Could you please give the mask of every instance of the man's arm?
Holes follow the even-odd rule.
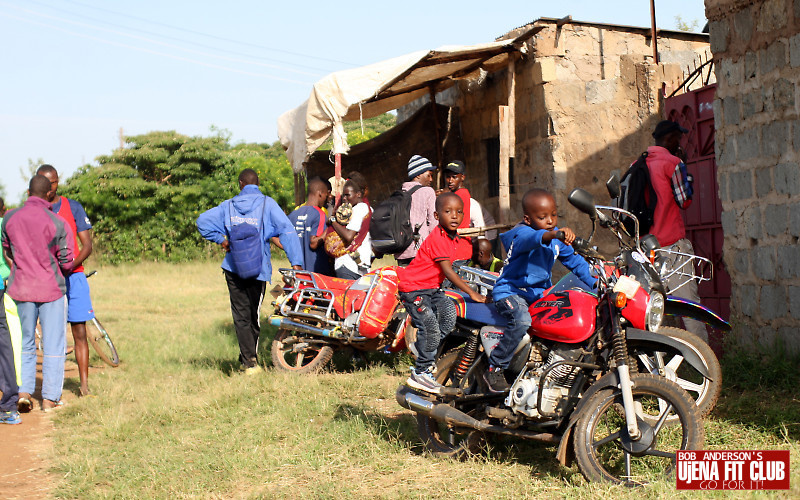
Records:
[[[222,204],[218,206],[208,210],[199,216],[196,222],[197,227],[202,237],[217,244],[221,244],[227,250],[227,242],[225,224],[225,211]]]
[[[478,293],[466,284],[458,274],[454,270],[450,260],[441,260],[436,262],[441,268],[446,278],[452,282],[456,287],[468,294],[473,301],[483,303],[486,301],[486,297]]]
[[[74,260],[74,267],[76,268],[82,265],[86,258],[91,254],[93,250],[92,237],[92,233],[91,229],[76,233],[81,244],[81,248]]]
[[[267,245],[272,237],[278,236],[279,241],[289,260],[293,268],[298,269],[302,269],[303,257],[303,253],[301,245],[294,226],[287,216],[273,199],[267,197],[264,202],[268,204],[269,217],[274,233],[265,235]]]
[[[68,230],[66,222],[59,218],[62,223],[54,223],[56,230],[55,241],[56,245],[55,252],[55,256],[63,273],[66,274],[71,272],[75,268],[73,254],[75,256],[74,239]]]

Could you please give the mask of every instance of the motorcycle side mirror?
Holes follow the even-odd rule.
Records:
[[[655,235],[648,234],[640,239],[640,246],[643,251],[647,254],[654,250],[655,250],[661,247]]]
[[[588,192],[580,188],[575,188],[568,194],[568,201],[579,210],[587,214],[594,221],[596,218],[596,213],[594,200],[592,195]]]
[[[610,177],[606,183],[606,187],[611,199],[615,199],[619,198],[621,190],[620,179],[616,173],[612,173],[611,177]]]

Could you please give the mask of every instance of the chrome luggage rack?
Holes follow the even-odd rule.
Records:
[[[333,320],[332,314],[334,295],[330,290],[318,288],[314,274],[307,271],[281,268],[279,272],[283,275],[283,280],[287,287],[291,287],[279,301],[277,305],[277,309],[281,315],[293,318],[300,318],[331,323],[340,323]],[[289,305],[289,299],[295,296],[297,294],[297,299],[293,305]]]
[[[490,294],[494,287],[498,276],[490,272],[484,270],[480,268],[470,267],[465,264],[457,266],[456,272],[464,281],[482,295],[486,296]]]
[[[664,285],[667,286],[667,280],[671,278],[677,278],[677,285],[672,287],[667,287],[667,293],[672,294],[693,280],[698,282],[709,281],[713,278],[713,264],[709,259],[692,254],[675,251],[667,248],[660,248],[655,250],[656,256],[656,265]],[[684,261],[680,266],[674,267],[679,260]]]

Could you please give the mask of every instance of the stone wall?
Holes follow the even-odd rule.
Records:
[[[783,339],[791,351],[800,351],[800,335],[796,332],[800,324],[800,219],[800,122],[798,114],[798,85],[800,71],[800,0],[706,0],[706,11],[710,24],[711,49],[714,55],[718,84],[715,105],[716,152],[724,234],[724,258],[733,283],[731,307],[737,333],[744,341],[756,341],[769,345],[777,338]]]

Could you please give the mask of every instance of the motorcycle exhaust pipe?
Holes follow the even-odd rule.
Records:
[[[396,393],[396,400],[402,407],[444,422],[451,425],[455,426],[472,428],[478,430],[486,430],[492,426],[477,420],[449,405],[445,404],[431,402],[414,393],[413,390],[403,385],[399,387]]]
[[[302,333],[327,337],[334,338],[339,338],[339,332],[335,330],[319,328],[289,319],[283,316],[277,315],[273,315],[268,319],[271,325]]]

